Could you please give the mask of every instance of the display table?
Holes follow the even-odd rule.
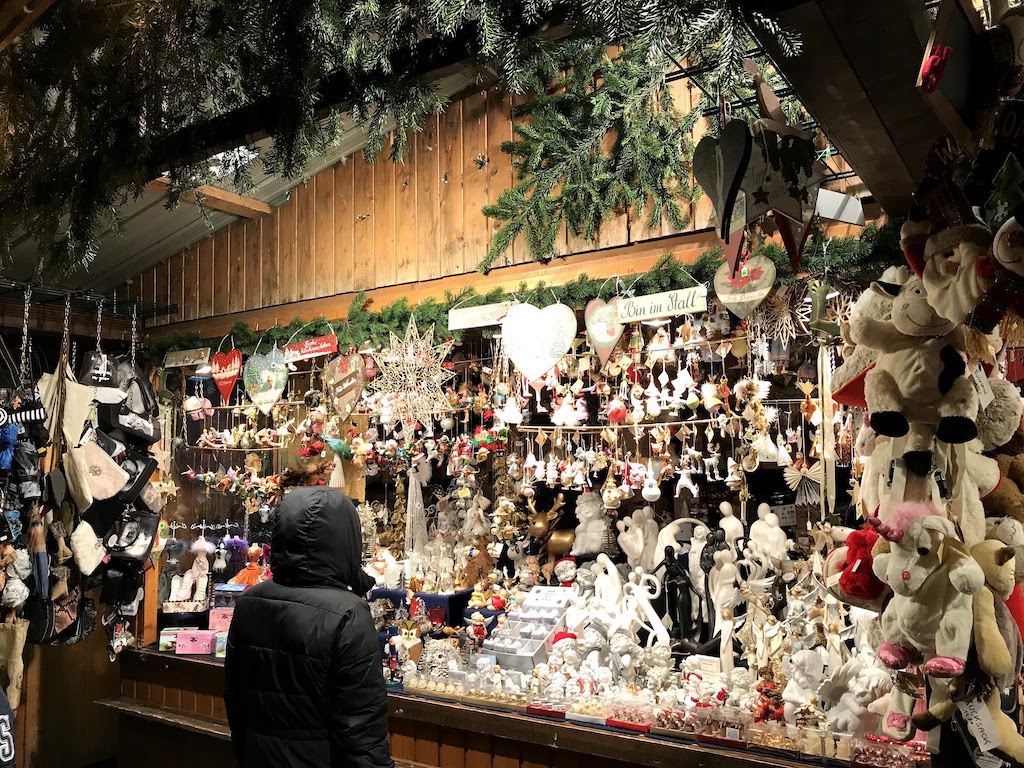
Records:
[[[759,766],[797,766],[803,763],[751,751],[739,751],[534,718],[513,713],[477,708],[396,693],[388,695],[392,752],[397,764],[441,768],[464,766],[475,768],[570,768],[625,768],[629,766],[653,766],[748,768]],[[192,768],[233,765],[223,702],[223,664],[218,660],[201,657],[183,657],[147,650],[128,650],[121,654],[121,697],[97,702],[119,714],[118,768],[181,768],[184,755]]]

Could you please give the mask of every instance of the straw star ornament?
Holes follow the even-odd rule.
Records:
[[[452,348],[454,341],[434,342],[434,325],[422,335],[417,327],[414,318],[410,317],[404,340],[398,337],[394,332],[390,331],[390,347],[374,355],[379,371],[372,384],[372,389],[383,395],[384,407],[396,417],[406,421],[413,421],[427,414],[451,410],[443,389],[444,384],[455,375],[452,371],[445,370],[442,365]]]

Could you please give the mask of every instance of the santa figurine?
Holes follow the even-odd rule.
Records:
[[[556,561],[554,565],[554,576],[558,579],[560,587],[571,587],[575,586],[575,582],[577,569],[575,559],[571,557],[565,557]]]

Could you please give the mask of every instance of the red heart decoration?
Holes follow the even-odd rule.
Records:
[[[222,398],[222,403],[228,404],[233,389],[242,368],[242,354],[240,350],[234,349],[228,352],[217,352],[211,358],[212,375]]]

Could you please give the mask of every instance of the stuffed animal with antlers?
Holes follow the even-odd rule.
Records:
[[[556,526],[562,516],[565,503],[564,494],[559,493],[550,510],[545,512],[537,509],[535,498],[528,499],[527,506],[531,513],[528,524],[530,537],[536,541],[540,552],[545,554],[550,563],[568,555],[575,541],[575,529],[556,530]]]

